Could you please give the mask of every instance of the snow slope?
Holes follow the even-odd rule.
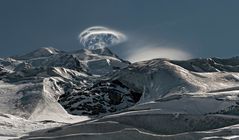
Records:
[[[111,78],[107,82],[111,83],[117,80],[128,88],[142,94],[140,100],[134,105],[122,111],[112,115],[107,115],[101,118],[94,120],[54,129],[39,131],[30,133],[30,136],[24,137],[24,139],[109,139],[216,139],[229,139],[238,138],[238,127],[237,125],[239,120],[238,116],[238,101],[239,95],[238,80],[239,76],[237,72],[227,72],[223,71],[213,72],[208,71],[198,72],[192,71],[188,68],[177,65],[170,60],[162,59],[155,59],[153,60],[135,63],[113,74]]]

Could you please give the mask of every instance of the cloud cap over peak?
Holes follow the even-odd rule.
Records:
[[[126,36],[122,33],[118,31],[106,27],[100,26],[94,26],[89,28],[88,28],[84,30],[84,31],[80,33],[78,37],[79,37],[80,43],[85,47],[91,49],[95,49],[100,48],[107,47],[121,43],[125,41],[126,41]]]

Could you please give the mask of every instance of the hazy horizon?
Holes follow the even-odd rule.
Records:
[[[10,56],[19,54],[23,54],[41,47],[52,47],[66,51],[76,50],[83,47],[79,44],[78,36],[82,31],[89,27],[96,26],[101,26],[108,27],[123,33],[128,39],[122,46],[120,45],[110,48],[112,50],[124,59],[141,59],[149,57],[163,57],[177,59],[183,58],[208,57],[230,57],[238,55],[239,50],[237,38],[239,20],[237,17],[239,1],[222,1],[214,0],[208,1],[184,0],[180,1],[172,0],[151,0],[153,1],[134,0],[130,1],[126,0],[119,1],[103,0],[99,1],[93,0],[85,0],[81,1],[73,0],[69,1],[63,0],[43,0],[39,1],[23,0],[19,1],[13,0],[2,0],[0,3],[0,16],[1,20],[0,25],[0,49],[1,47],[0,57]]]

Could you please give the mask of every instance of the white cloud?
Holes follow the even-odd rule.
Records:
[[[131,62],[134,62],[148,60],[156,58],[165,58],[177,60],[184,60],[192,58],[192,55],[189,53],[182,50],[176,48],[158,47],[143,47],[131,52],[128,57],[127,59]]]

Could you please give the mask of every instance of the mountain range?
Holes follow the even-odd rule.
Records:
[[[164,139],[168,140],[175,139],[234,139],[239,138],[239,57],[234,57],[226,59],[216,58],[200,58],[188,60],[172,60],[160,58],[133,63],[122,59],[105,47],[94,49],[84,49],[68,52],[49,47],[50,48],[41,48],[23,55],[13,56],[5,58],[0,58],[0,139],[55,139],[70,140],[74,139],[95,140],[105,140],[109,139],[120,140],[143,139],[152,140]]]

